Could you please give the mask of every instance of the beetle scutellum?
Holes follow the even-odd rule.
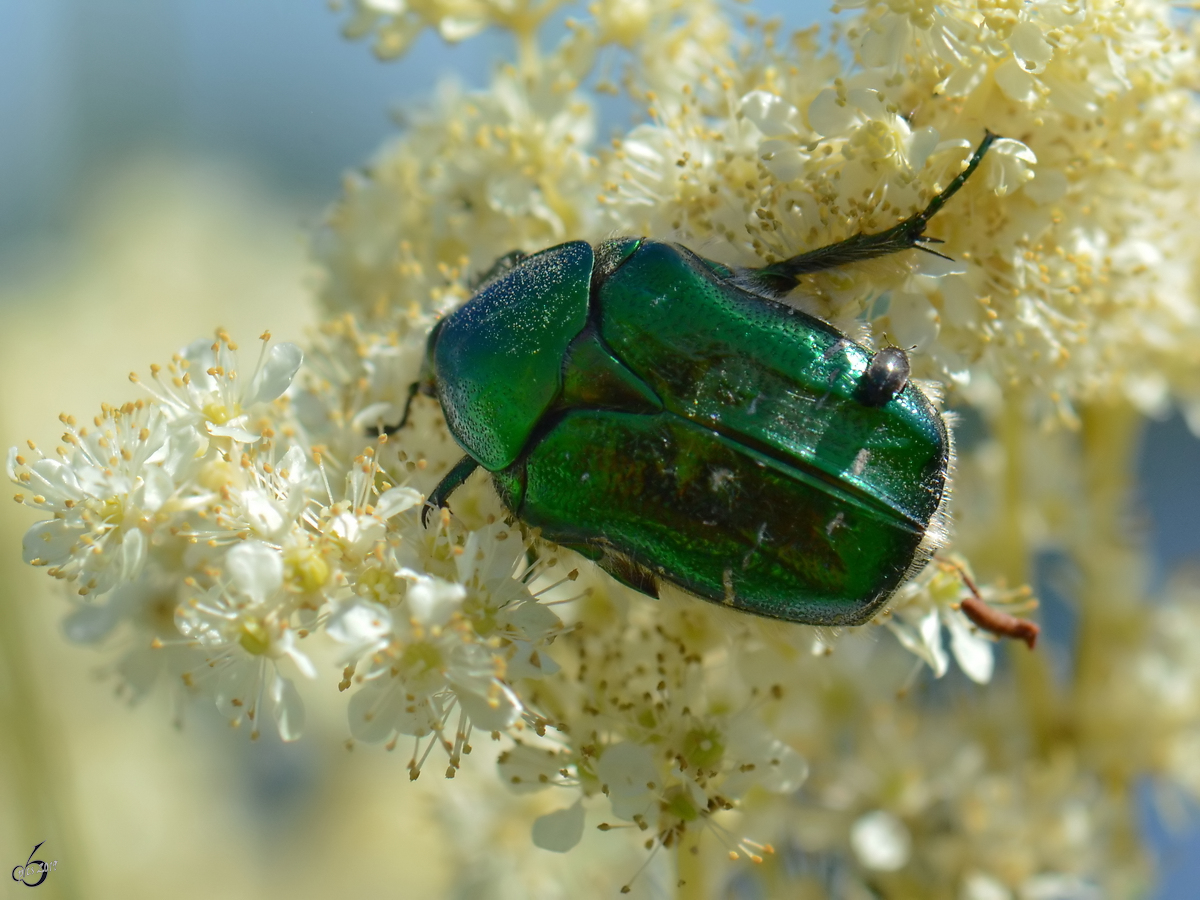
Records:
[[[870,618],[905,579],[923,567],[938,544],[951,454],[950,436],[941,415],[908,376],[908,358],[896,347],[872,353],[825,322],[779,302],[805,274],[915,248],[930,252],[925,225],[974,172],[995,137],[988,133],[962,172],[919,213],[878,234],[862,234],[763,268],[733,270],[682,247],[641,238],[610,239],[594,247],[578,240],[504,263],[469,302],[438,323],[431,333],[421,378],[409,391],[437,397],[452,435],[466,453],[431,493],[430,508],[441,505],[479,466],[488,470],[507,509],[546,538],[592,558],[617,579],[655,597],[661,580],[700,597],[764,616],[811,624],[859,624]]]

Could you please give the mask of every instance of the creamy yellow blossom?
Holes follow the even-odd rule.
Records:
[[[345,693],[352,740],[410,747],[409,777],[444,759],[448,777],[469,769],[473,743],[500,741],[495,770],[512,801],[473,787],[482,807],[521,810],[533,844],[556,853],[587,846],[591,825],[634,838],[648,857],[666,848],[681,897],[744,878],[772,896],[992,898],[1134,896],[1150,879],[1135,832],[1137,783],[1148,775],[1200,797],[1200,639],[1194,583],[1180,576],[1157,606],[1147,602],[1145,561],[1126,524],[1138,425],[1178,403],[1200,421],[1200,312],[1190,231],[1200,196],[1192,162],[1200,123],[1194,43],[1163,2],[851,2],[833,38],[735,19],[724,4],[671,0],[595,2],[551,39],[556,0],[352,0],[344,27],[394,57],[427,28],[456,43],[492,27],[511,33],[516,51],[481,92],[444,86],[344,189],[313,242],[325,321],[304,348],[266,343],[252,369],[228,334],[192,344],[144,383],[152,399],[105,409],[88,431],[69,418],[59,458],[12,452],[8,468],[21,502],[53,516],[29,530],[25,555],[74,587],[68,636],[94,642],[123,627],[149,649],[127,652],[117,670],[136,698],[161,670],[241,723],[269,710],[284,738],[298,737],[304,709],[288,671],[332,679]],[[999,136],[974,177],[929,226],[943,256],[912,251],[812,275],[788,299],[870,346],[899,345],[949,408],[960,451],[944,546],[869,625],[840,632],[755,619],[666,588],[655,602],[516,522],[480,474],[423,524],[423,500],[461,455],[435,402],[414,393],[429,328],[466,298],[496,258],[572,240],[635,234],[676,241],[729,266],[759,266],[900,222],[952,181],[987,130]],[[1035,617],[1036,561],[1050,551],[1071,562],[1076,631],[1004,654],[971,614],[971,601]],[[617,93],[635,120],[611,142],[598,141],[598,94]],[[337,644],[340,670],[317,673],[304,650],[316,638]],[[505,897],[502,886],[482,887],[463,871],[462,892]],[[611,887],[628,886],[633,870],[610,873]]]

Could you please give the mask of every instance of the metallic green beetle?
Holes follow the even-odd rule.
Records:
[[[909,378],[906,354],[891,347],[873,354],[826,323],[778,302],[807,273],[913,248],[925,249],[924,226],[976,169],[995,136],[988,133],[961,174],[920,213],[881,233],[854,237],[761,269],[730,269],[676,245],[638,238],[566,243],[517,260],[432,330],[422,377],[411,389],[401,428],[417,391],[438,398],[452,435],[467,454],[436,487],[425,510],[442,505],[478,466],[488,470],[507,509],[547,539],[591,557],[617,579],[653,597],[665,581],[699,597],[759,615],[809,624],[848,625],[866,622],[905,579],[925,565],[932,551],[950,463],[950,440],[942,416]]]

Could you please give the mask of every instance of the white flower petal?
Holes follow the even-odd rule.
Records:
[[[85,494],[76,472],[68,465],[52,459],[44,458],[36,461],[29,467],[31,476],[28,487],[39,493],[77,501],[85,499]]]
[[[30,564],[37,560],[50,563],[63,561],[72,551],[81,533],[82,526],[74,525],[60,519],[51,519],[36,523],[25,532],[22,544],[22,558],[25,563]]]
[[[798,110],[777,95],[764,90],[755,90],[742,97],[741,110],[746,118],[752,122],[766,138],[770,138],[796,134],[799,130],[800,118]]]
[[[357,740],[367,743],[377,743],[390,739],[396,730],[395,717],[403,712],[405,703],[403,692],[388,687],[382,689],[374,684],[370,684],[352,695],[348,705],[348,722],[351,734]]]
[[[948,666],[948,659],[941,643],[940,630],[940,622],[937,610],[933,609],[922,615],[915,625],[908,621],[906,615],[894,615],[887,618],[884,622],[905,648],[929,665],[936,677],[942,677]]]
[[[120,576],[122,580],[129,582],[135,580],[140,573],[145,563],[148,543],[146,534],[136,527],[127,531],[122,535]]]
[[[388,402],[378,402],[369,405],[360,410],[353,418],[351,424],[357,429],[363,429],[370,426],[374,426],[378,421],[386,422],[393,421],[396,411],[395,405]]]
[[[961,900],[1012,900],[1012,892],[1000,882],[994,878],[982,872],[971,872],[964,879],[961,894]]]
[[[948,658],[942,644],[940,618],[936,610],[930,610],[921,620],[918,626],[922,642],[927,649],[931,666],[937,678],[943,677],[948,667]]]
[[[1027,71],[1040,72],[1053,57],[1053,47],[1045,38],[1041,28],[1033,22],[1026,21],[1018,24],[1010,33],[1009,44],[1015,56]]]
[[[949,631],[951,640],[951,650],[961,670],[976,683],[985,684],[990,681],[994,668],[993,648],[990,640],[975,632],[961,613],[950,611],[944,616],[944,621]]]
[[[162,508],[175,492],[175,485],[171,477],[160,465],[150,465],[142,473],[143,483],[140,504],[146,511],[155,512]]]
[[[273,714],[281,739],[286,742],[295,741],[301,737],[305,722],[305,711],[302,699],[291,680],[277,674],[272,686]]]
[[[585,821],[585,812],[581,800],[577,800],[571,807],[544,815],[535,820],[532,827],[532,838],[535,845],[543,849],[561,853],[569,851],[577,845],[582,837]]]
[[[283,561],[280,553],[258,541],[250,540],[238,544],[230,550],[226,558],[226,567],[237,588],[258,603],[262,603],[282,587],[283,577]]]
[[[286,474],[286,480],[291,484],[297,485],[303,482],[307,473],[307,455],[301,447],[295,445],[289,449],[280,462],[276,470]]]
[[[263,490],[256,488],[242,492],[241,498],[243,514],[247,523],[258,535],[271,540],[278,538],[291,527],[291,520],[286,515],[285,509]]]
[[[387,491],[380,496],[374,508],[375,515],[382,519],[386,520],[399,513],[421,504],[424,500],[424,495],[414,489],[406,487],[395,487]]]
[[[1036,177],[1032,167],[1037,164],[1037,157],[1031,148],[1019,141],[1001,138],[994,142],[986,171],[986,182],[989,188],[999,195],[1004,195],[1025,185]]]
[[[486,696],[470,688],[451,683],[460,705],[475,726],[483,731],[503,731],[515,723],[520,717],[523,707],[518,697],[507,685],[493,680],[491,687]]]
[[[1047,204],[1056,202],[1066,194],[1069,186],[1069,182],[1065,173],[1060,170],[1044,169],[1039,169],[1034,178],[1025,183],[1023,190],[1025,195],[1038,204]]]
[[[655,799],[655,789],[648,786],[658,782],[658,774],[651,752],[648,748],[629,742],[623,742],[606,748],[596,765],[597,776],[607,787],[614,814],[623,819],[631,820],[634,815],[643,813]]]
[[[110,607],[89,604],[79,606],[63,620],[63,629],[68,640],[77,643],[95,643],[110,633],[119,620]]]
[[[861,865],[866,868],[881,871],[895,871],[901,868],[908,862],[912,847],[911,835],[903,822],[893,815],[883,810],[877,810],[860,817],[852,826],[850,838],[851,846]]]
[[[562,781],[559,770],[567,765],[569,760],[565,752],[519,743],[500,755],[497,766],[503,784],[511,791],[518,794],[526,794],[540,791]]]
[[[251,444],[258,442],[261,438],[261,434],[256,434],[242,427],[233,425],[221,426],[205,423],[209,435],[216,437],[226,437],[240,443]]]
[[[940,142],[940,135],[937,129],[930,126],[925,126],[913,132],[908,151],[908,161],[911,168],[915,170],[923,168],[928,158],[937,148]]]
[[[1039,95],[1035,78],[1024,70],[1016,60],[1010,58],[1000,65],[996,70],[994,75],[996,82],[1003,92],[1013,101],[1026,105],[1033,105],[1038,99]]]
[[[542,603],[532,599],[527,599],[506,608],[506,621],[518,628],[525,634],[530,637],[542,635],[558,627],[561,623],[560,618],[551,610]]]
[[[838,98],[837,92],[832,89],[825,89],[819,93],[810,105],[808,111],[808,119],[811,128],[822,136],[839,135],[849,130],[859,117],[857,111]]]
[[[340,643],[356,646],[374,645],[391,632],[392,624],[390,612],[382,605],[364,601],[353,601],[339,606],[330,618],[325,629],[329,636]]]
[[[453,16],[445,16],[439,21],[438,30],[442,39],[451,44],[463,41],[481,32],[489,23],[487,18],[483,17]]]
[[[272,347],[263,366],[257,373],[244,400],[245,408],[257,403],[270,402],[283,394],[290,385],[303,360],[303,353],[295,343],[281,343]]]
[[[936,339],[940,330],[937,312],[926,295],[898,290],[891,295],[888,312],[888,318],[891,325],[889,336],[904,348],[915,348],[919,352],[931,345]]]
[[[775,178],[782,182],[791,182],[801,177],[804,173],[805,159],[790,141],[775,139],[765,141],[759,145],[758,152],[759,159]]]
[[[412,579],[405,598],[411,617],[427,627],[444,625],[452,613],[459,609],[466,594],[465,588],[459,584],[428,576],[408,573],[406,577]]]
[[[742,713],[733,719],[726,730],[727,756],[737,761],[743,767],[733,771],[722,785],[722,792],[734,797],[743,796],[751,787],[758,786],[772,793],[787,794],[797,791],[808,777],[808,762],[789,745],[777,737],[752,713]]]
[[[282,654],[290,658],[304,676],[310,679],[315,679],[318,673],[315,666],[308,656],[296,647],[296,637],[294,631],[288,628],[277,642]]]

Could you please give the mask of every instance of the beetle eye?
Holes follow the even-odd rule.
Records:
[[[884,348],[875,354],[859,382],[859,399],[865,405],[873,407],[883,406],[903,390],[908,381],[910,370],[909,362],[906,353],[898,348]]]

